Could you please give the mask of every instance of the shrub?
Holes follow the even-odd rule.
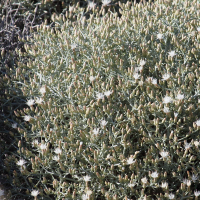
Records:
[[[199,129],[200,125],[199,102],[200,81],[199,76],[199,60],[200,56],[199,45],[200,38],[199,5],[198,1],[164,1],[160,0],[153,4],[149,3],[139,4],[120,4],[122,17],[118,18],[117,13],[109,12],[105,14],[105,9],[97,10],[87,20],[83,14],[83,9],[78,8],[59,16],[52,15],[52,19],[55,23],[55,29],[52,29],[45,23],[38,27],[38,31],[25,47],[31,60],[28,64],[18,63],[19,66],[15,74],[24,96],[27,96],[27,108],[15,112],[16,116],[22,117],[18,130],[21,134],[21,139],[18,144],[18,157],[13,158],[19,168],[13,174],[15,187],[27,198],[31,195],[39,199],[183,199],[198,199],[200,186],[198,181],[199,167]],[[23,57],[28,55],[18,52]],[[76,20],[70,20],[75,16]]]

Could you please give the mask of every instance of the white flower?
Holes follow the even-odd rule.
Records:
[[[100,123],[102,127],[105,127],[106,126],[108,122],[104,120],[103,119]]]
[[[97,78],[94,76],[90,76],[89,79],[91,82],[95,80]]]
[[[42,104],[43,100],[42,98],[37,98],[35,102],[38,104]]]
[[[163,158],[167,158],[169,156],[169,152],[165,151],[161,151],[160,154],[162,157]]]
[[[168,80],[170,78],[170,74],[166,74],[168,73],[164,74],[162,77],[163,79],[161,80]]]
[[[32,99],[28,100],[26,104],[29,106],[33,106],[35,103],[36,102]]]
[[[96,5],[97,4],[91,1],[88,1],[88,8],[91,9],[95,8]]]
[[[59,156],[53,156],[53,160],[58,161],[60,160]]]
[[[197,27],[197,31],[200,32],[200,27]]]
[[[17,163],[17,165],[22,166],[26,163],[26,161],[22,159],[20,159]]]
[[[153,178],[157,178],[159,174],[158,173],[157,171],[156,171],[152,173],[151,176]]]
[[[139,77],[142,76],[137,73],[136,72],[133,76],[136,80],[141,78]]]
[[[176,55],[175,51],[170,51],[169,54],[170,57],[174,57]]]
[[[62,152],[63,151],[59,148],[56,148],[54,152],[57,154],[61,154]]]
[[[163,99],[163,103],[166,104],[167,104],[173,101],[173,99],[171,97],[167,96],[166,95]]]
[[[140,72],[143,68],[143,66],[139,66],[141,67],[136,67],[135,69],[135,73],[138,73],[139,70]]]
[[[39,191],[37,190],[33,190],[31,193],[32,196],[37,197],[39,193]]]
[[[141,179],[142,183],[146,184],[148,180],[147,179],[146,177],[145,177]]]
[[[0,189],[0,197],[4,195],[4,190]]]
[[[162,39],[163,38],[163,34],[159,33],[158,35],[157,33],[157,39]]]
[[[33,146],[38,145],[38,140],[34,140],[32,143]]]
[[[129,157],[127,160],[127,164],[130,165],[136,162],[134,161],[133,157]]]
[[[162,182],[161,187],[167,189],[168,185],[168,183],[166,182]]]
[[[164,106],[163,112],[165,113],[169,113],[170,111],[169,107]]]
[[[191,185],[191,181],[189,180],[187,180],[187,186],[190,187]]]
[[[71,44],[71,49],[73,50],[78,46],[76,44]]]
[[[96,129],[92,129],[94,130],[92,131],[94,135],[98,135],[99,133],[99,128],[94,128]]]
[[[32,117],[28,115],[25,115],[24,118],[25,121],[30,121]]]
[[[174,113],[174,117],[177,117],[178,115],[178,113]]]
[[[196,191],[198,190],[194,191],[195,198],[196,196],[197,198],[200,194],[200,191]]]
[[[46,90],[44,86],[40,88],[40,92],[43,96],[46,92]]]
[[[191,178],[193,182],[196,182],[198,180],[198,176],[194,174],[193,174]]]
[[[191,144],[186,142],[184,146],[185,146],[185,150],[189,149],[189,148],[193,146]]]
[[[83,177],[84,181],[86,182],[90,181],[91,177],[87,175]]]
[[[12,124],[12,128],[15,128],[13,129],[17,128],[17,123],[13,123],[15,124]]]
[[[89,195],[87,194],[83,194],[82,196],[82,200],[88,200],[89,199]]]
[[[199,126],[200,126],[200,119],[196,121],[196,125]]]
[[[144,60],[140,60],[140,66],[144,66],[146,63],[146,61]]]
[[[194,144],[197,148],[199,145],[199,141],[194,141]]]
[[[135,183],[129,183],[128,185],[129,187],[133,187],[137,184]]]
[[[47,145],[45,144],[40,144],[40,149],[43,150],[47,149]]]
[[[104,94],[102,93],[97,93],[96,96],[97,99],[103,99],[104,98]]]
[[[176,97],[176,99],[180,100],[184,99],[184,94],[178,94]]]
[[[92,191],[88,189],[86,189],[86,193],[87,195],[91,195],[92,193]]]
[[[111,4],[111,0],[102,0],[102,1],[103,6],[107,6],[110,2]]]
[[[170,199],[174,199],[175,195],[171,193],[170,193],[168,198]]]
[[[108,97],[109,96],[112,94],[112,91],[107,91],[103,93],[105,94],[104,95]]]
[[[157,79],[152,78],[151,81],[152,84],[156,85],[157,83]]]
[[[185,184],[187,184],[187,179],[183,179],[183,184],[187,185]]]

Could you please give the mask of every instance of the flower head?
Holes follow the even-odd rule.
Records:
[[[15,128],[13,129],[17,128],[17,123],[13,123],[15,124],[12,124],[12,128]]]
[[[100,123],[102,127],[105,127],[106,126],[108,122],[104,120],[103,119]]]
[[[156,85],[157,83],[157,79],[152,78],[151,81],[152,84]]]
[[[57,154],[61,154],[62,152],[63,151],[59,148],[56,148],[54,152]]]
[[[103,99],[104,98],[104,94],[102,93],[97,93],[96,96],[97,99]]]
[[[148,180],[147,179],[146,177],[145,177],[141,179],[142,183],[145,184],[146,184]]]
[[[30,121],[32,117],[28,115],[25,115],[24,118],[24,120],[29,122]]]
[[[157,39],[161,39],[160,40],[163,38],[163,34],[159,33],[157,35]]]
[[[144,60],[140,60],[140,66],[144,66],[146,63],[146,61]]]
[[[136,72],[133,76],[136,80],[141,78],[139,77],[142,76],[137,73]]]
[[[40,92],[43,96],[46,92],[46,88],[44,86],[40,88]]]
[[[137,184],[133,182],[134,183],[129,183],[128,185],[129,187],[133,187]]]
[[[200,27],[197,27],[197,31],[200,32]]]
[[[187,180],[187,183],[186,183],[189,188],[191,185],[191,180]]]
[[[195,198],[196,196],[197,198],[200,194],[200,191],[196,191],[198,190],[194,191]]]
[[[33,106],[35,103],[34,99],[29,99],[26,104],[29,106]]]
[[[179,114],[174,112],[174,117],[177,117],[178,115]]]
[[[169,107],[164,106],[163,112],[165,113],[169,113],[170,111]]]
[[[110,2],[111,4],[111,0],[102,0],[102,1],[103,6],[107,6]]]
[[[200,126],[200,119],[196,121],[196,125],[199,126]]]
[[[90,76],[89,79],[91,83],[93,81],[97,78],[94,76]]]
[[[194,141],[194,144],[197,148],[199,146],[200,142],[198,141]]]
[[[99,133],[99,128],[94,128],[96,129],[93,129],[92,133],[95,135],[98,135]]]
[[[175,195],[171,193],[170,193],[168,198],[170,199],[174,199]]]
[[[168,183],[166,182],[162,182],[161,187],[167,189],[168,185]]]
[[[170,57],[174,57],[176,55],[175,51],[170,51],[169,54]]]
[[[169,156],[169,152],[165,151],[161,151],[160,154],[162,157],[163,158],[167,158]]]
[[[153,178],[157,178],[159,174],[158,173],[157,171],[156,171],[152,173],[151,176]]]
[[[60,160],[60,157],[58,156],[53,156],[53,160],[58,161]]]
[[[184,94],[178,94],[176,97],[177,100],[181,100],[184,99]]]
[[[26,161],[22,159],[20,159],[17,163],[17,165],[22,166],[26,163]]]
[[[45,144],[40,144],[40,149],[43,150],[47,149],[47,145]]]
[[[37,197],[39,193],[39,191],[37,190],[33,190],[31,193],[32,196]]]
[[[89,199],[89,195],[87,194],[83,194],[82,196],[82,200],[88,200]]]
[[[199,178],[197,175],[193,174],[192,175],[192,181],[195,183]]]
[[[186,142],[184,146],[185,146],[185,150],[189,149],[189,148],[193,146],[191,144]]]
[[[127,160],[127,164],[130,165],[136,162],[134,161],[133,157],[129,157]]]
[[[72,44],[71,45],[71,49],[74,50],[77,46],[78,45],[74,43]]]
[[[164,74],[163,74],[162,78],[164,78],[161,80],[168,80],[170,78],[170,74],[166,74],[168,73]]]
[[[109,96],[112,94],[112,91],[107,91],[103,93],[105,94],[104,95],[108,97]]]
[[[42,104],[43,100],[42,98],[37,98],[35,102],[38,104]]]
[[[166,95],[163,99],[163,103],[166,104],[167,104],[173,101],[173,99],[171,97],[167,96]]]
[[[83,177],[83,180],[86,182],[90,181],[91,177],[87,175]]]
[[[88,1],[88,8],[91,9],[95,8],[96,5],[97,4],[91,1]]]

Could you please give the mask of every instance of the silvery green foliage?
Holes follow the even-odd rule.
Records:
[[[52,29],[45,24],[39,27],[37,33],[25,49],[32,58],[26,67],[23,63],[17,71],[17,76],[23,92],[27,97],[28,108],[15,114],[23,117],[19,130],[24,140],[19,142],[19,157],[16,161],[23,176],[27,177],[28,185],[24,183],[29,191],[26,193],[40,199],[159,199],[198,198],[199,150],[199,131],[200,127],[199,100],[200,83],[199,79],[200,39],[199,3],[190,1],[160,1],[153,3],[120,5],[122,17],[120,19],[115,13],[109,12],[105,15],[105,10],[98,11],[93,9],[94,14],[87,20],[84,16],[84,11],[77,8],[72,10],[64,16],[52,16],[56,29]],[[71,20],[75,16],[75,21]]]

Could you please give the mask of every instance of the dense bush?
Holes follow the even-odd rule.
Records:
[[[199,176],[199,134],[200,121],[199,102],[200,81],[199,77],[200,39],[200,14],[198,10],[200,6],[197,1],[164,1],[160,0],[154,3],[120,5],[121,19],[116,12],[93,9],[94,14],[88,19],[83,15],[84,8],[72,8],[66,15],[52,16],[55,27],[51,28],[47,22],[38,27],[38,31],[25,47],[27,53],[19,52],[21,62],[19,62],[15,77],[15,88],[21,88],[23,96],[27,97],[27,108],[15,111],[18,123],[15,127],[21,135],[17,154],[5,158],[6,170],[13,172],[13,187],[10,192],[13,199],[23,198],[28,199],[31,195],[38,199],[197,199],[200,194]],[[23,62],[24,58],[31,58],[27,63]]]
[[[54,27],[54,23],[52,23],[51,18],[52,13],[60,14],[65,12],[70,9],[78,2],[82,7],[86,9],[89,3],[85,1],[52,1],[14,0],[7,1],[3,0],[0,4],[0,75],[0,144],[0,183],[2,183],[0,188],[4,188],[5,191],[12,187],[13,178],[11,174],[15,170],[14,166],[8,168],[8,162],[5,162],[5,157],[9,157],[11,155],[16,153],[19,134],[16,128],[18,123],[18,119],[13,114],[16,109],[23,109],[25,106],[26,97],[23,96],[22,92],[15,83],[18,81],[15,76],[16,72],[18,56],[16,49],[20,49],[24,53],[24,45],[27,41],[27,37],[32,37],[30,29],[37,31],[36,27],[42,23],[46,19],[51,27]],[[28,57],[24,57],[22,62],[26,65]],[[96,7],[100,6],[101,2],[96,2]],[[112,7],[117,6],[114,4],[108,4]],[[91,11],[90,9],[87,14],[88,16]],[[23,42],[18,39],[23,38]],[[18,189],[16,192],[19,193]],[[0,191],[0,196],[2,197]]]

